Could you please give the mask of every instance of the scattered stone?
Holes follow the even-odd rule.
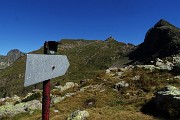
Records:
[[[39,89],[35,89],[31,91],[34,93],[42,93],[44,91]]]
[[[6,99],[5,98],[1,98],[0,101],[0,102],[4,102]]]
[[[89,117],[89,113],[87,111],[83,110],[83,111],[78,110],[70,114],[70,116],[66,119],[69,120],[84,120]]]
[[[176,79],[180,80],[180,74],[179,76],[175,76],[174,79]]]
[[[174,65],[174,64],[166,60],[167,61],[160,60],[162,59],[157,58],[155,64],[156,65],[136,65],[137,68],[141,68],[146,69],[151,71],[151,72],[155,70],[168,70],[169,71],[173,69]]]
[[[27,110],[28,111],[32,111],[40,109],[42,109],[42,103],[38,100],[34,100],[30,101],[26,103],[27,107],[26,111]]]
[[[60,111],[58,110],[52,110],[56,113],[58,113]]]
[[[118,72],[116,73],[120,78],[122,76],[124,72]]]
[[[58,96],[60,97],[53,97],[51,100],[51,104],[55,104],[60,102],[64,100],[66,98],[64,97]]]
[[[133,65],[131,65],[124,67],[118,69],[123,72],[130,71],[135,68],[134,67]]]
[[[29,113],[31,116],[34,112],[35,111],[30,111]]]
[[[107,69],[106,72],[106,74],[109,74],[111,72],[110,69]]]
[[[63,86],[55,86],[55,88],[61,90],[59,91],[64,91],[71,88],[78,86],[78,84],[73,82],[68,82]]]
[[[180,57],[179,56],[175,56],[174,58],[173,56],[173,64],[177,64],[180,63]]]
[[[19,96],[15,95],[11,98],[14,102],[21,102],[21,98]]]
[[[68,97],[70,97],[76,94],[77,93],[66,93],[63,97],[59,96],[52,96],[51,99],[51,104],[55,104],[60,102],[64,100]]]
[[[153,65],[136,65],[137,68],[141,68],[146,69],[151,71],[151,72],[155,70],[159,70],[159,67],[157,67]]]
[[[65,97],[70,97],[76,94],[77,93],[67,93],[66,92]]]
[[[180,89],[176,88],[177,87],[171,86],[170,85],[166,87],[156,93],[156,96],[164,96],[168,97],[166,96],[171,97],[174,99],[175,97],[175,99],[179,99],[179,103],[180,101]]]
[[[82,86],[86,84],[93,79],[85,79],[80,81],[80,85]]]
[[[121,81],[115,84],[115,89],[119,90],[118,91],[123,88],[129,87],[129,83],[128,83],[125,81]]]
[[[106,70],[106,74],[111,77],[115,76],[116,74],[117,71],[118,73],[118,68],[114,67],[112,67]]]
[[[42,92],[41,91],[37,91],[39,92],[29,93],[22,99],[22,102],[25,102],[37,99],[40,99],[42,96]]]
[[[131,80],[140,80],[140,76],[138,75],[137,75],[133,77],[132,76]]]

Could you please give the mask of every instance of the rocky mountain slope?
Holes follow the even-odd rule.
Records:
[[[58,42],[62,43],[58,46],[58,54],[63,55],[67,55],[68,58],[70,62],[70,67],[67,72],[66,75],[55,79],[56,80],[52,80],[52,83],[56,83],[58,81],[61,83],[69,81],[79,81],[83,79],[89,78],[93,78],[97,75],[96,74],[112,66],[113,65],[122,65],[128,62],[129,62],[127,57],[126,56],[133,50],[134,46],[135,45],[129,44],[127,44],[120,42],[117,41],[111,37],[104,41],[98,40],[84,40],[80,39],[78,40],[64,39]],[[0,73],[0,82],[1,80],[0,89],[0,96],[9,96],[15,94],[21,95],[26,93],[34,88],[34,86],[32,86],[25,88],[23,86],[24,79],[25,65],[25,60],[26,60],[25,56],[19,59],[10,67],[4,70]],[[40,54],[43,54],[43,47],[38,50],[30,53]],[[41,84],[38,84],[37,87],[41,89]]]
[[[23,56],[26,54],[17,49],[12,49],[14,50],[10,50],[7,54],[6,56],[2,56],[1,54],[0,59],[0,68],[1,70],[4,69],[12,64],[18,59],[22,56]]]
[[[158,57],[159,58],[168,57],[166,56],[174,55],[180,52],[180,29],[176,27],[170,23],[162,19],[160,21],[155,24],[152,28],[150,28],[146,34],[144,41],[144,42],[139,45],[137,49],[130,54],[129,57],[135,61],[143,62],[147,62],[151,60],[153,60]]]

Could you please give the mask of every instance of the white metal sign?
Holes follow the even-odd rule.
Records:
[[[27,54],[26,66],[25,79],[24,85],[25,87],[30,85],[34,84],[50,79],[60,76],[64,75],[67,70],[69,66],[69,62],[68,61],[67,56],[63,55],[53,55],[35,54]]]

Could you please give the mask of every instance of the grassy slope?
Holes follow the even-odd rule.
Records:
[[[124,45],[126,44],[115,41],[104,41],[90,40],[92,41],[86,40],[61,40],[61,44],[58,49],[58,54],[67,55],[68,58],[70,62],[70,67],[67,72],[65,76],[59,77],[54,80],[52,80],[52,83],[59,81],[63,84],[64,83],[68,81],[72,81],[77,82],[80,80],[87,78],[93,78],[97,75],[96,74],[105,69],[109,67],[114,63],[121,60],[123,64],[123,62],[127,62],[127,58],[126,60],[122,51]],[[10,96],[14,94],[22,95],[35,88],[34,87],[33,85],[29,87],[25,88],[23,86],[24,78],[25,66],[25,62],[26,58],[25,57],[21,57],[20,59],[15,62],[12,66],[0,72],[0,82],[1,80],[0,89],[0,97],[6,96]],[[30,53],[38,54],[42,54],[43,52],[43,47],[38,50]],[[41,84],[36,85],[41,88]]]
[[[64,120],[73,112],[77,110],[87,110],[91,116],[86,120],[102,120],[100,119],[107,120],[160,120],[162,119],[151,117],[153,116],[143,114],[141,111],[142,106],[153,97],[154,92],[168,84],[174,85],[178,85],[180,83],[177,81],[175,82],[174,80],[170,81],[166,81],[164,80],[172,77],[172,75],[165,71],[160,72],[160,71],[151,72],[141,69],[136,69],[132,71],[127,71],[124,75],[123,80],[128,82],[130,85],[130,87],[117,92],[113,90],[113,85],[120,81],[119,79],[103,74],[100,74],[99,77],[88,82],[85,86],[91,85],[104,84],[100,87],[86,89],[84,92],[79,92],[74,96],[70,97],[59,103],[54,105],[51,107],[50,118],[52,120]],[[35,111],[31,116],[29,113],[17,115],[13,118],[8,119],[15,120],[37,120],[41,118],[41,111]],[[140,75],[141,79],[137,81],[130,80],[131,76],[132,77],[136,75]],[[80,89],[78,88],[72,88],[64,93],[76,92]],[[87,105],[88,101],[93,101],[93,105]],[[53,94],[64,94],[60,92],[58,92]],[[53,110],[58,110],[58,113],[53,112]],[[129,93],[129,95],[126,94]]]

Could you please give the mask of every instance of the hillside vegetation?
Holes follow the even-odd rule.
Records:
[[[68,58],[70,63],[70,66],[67,72],[64,76],[57,78],[54,80],[52,80],[52,84],[58,82],[62,84],[68,81],[73,81],[77,82],[83,79],[89,78],[93,78],[97,75],[96,74],[102,71],[103,71],[113,65],[123,65],[123,64],[128,62],[127,54],[132,50],[134,46],[130,44],[126,44],[124,43],[118,42],[111,37],[104,41],[98,40],[89,40],[77,39],[79,40],[71,39],[64,39],[58,42],[61,43],[58,47],[58,54],[63,55],[67,55]],[[4,70],[0,72],[0,82],[1,80],[0,89],[0,95],[1,97],[10,96],[14,94],[22,95],[35,88],[33,85],[29,87],[25,88],[23,87],[24,79],[25,67],[26,57],[24,56],[20,58],[13,64],[13,65]],[[43,54],[43,47],[38,50],[32,52],[30,53],[37,54]],[[37,84],[36,87],[41,88],[41,84]]]

